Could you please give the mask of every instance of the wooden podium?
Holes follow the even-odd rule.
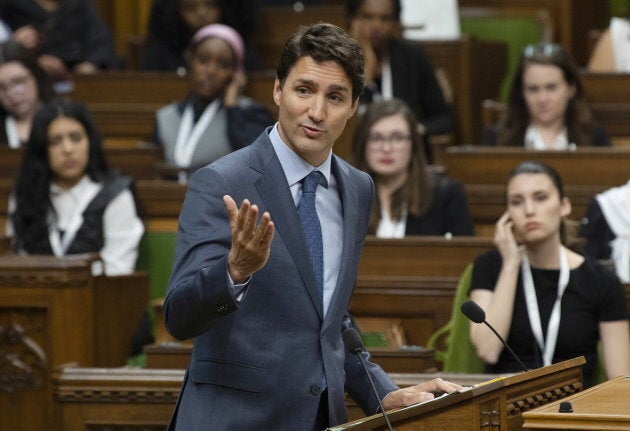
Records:
[[[91,273],[92,264],[96,259],[96,255],[79,255],[62,259],[46,256],[24,256],[4,255],[0,257],[0,429],[18,431],[51,430],[52,393],[48,377],[52,369],[66,363],[75,363],[84,366],[123,366],[131,350],[131,338],[148,303],[148,278],[146,274],[111,277],[94,277]]]
[[[626,431],[630,430],[630,376],[621,376],[574,395],[563,400],[571,403],[573,412],[559,413],[560,400],[524,414],[523,430],[597,430]]]
[[[389,418],[392,425],[397,431],[431,430],[436,431],[469,430],[488,431],[520,430],[523,423],[522,413],[566,397],[580,391],[582,387],[582,374],[581,367],[586,361],[581,357],[535,370],[518,374],[477,385],[467,390],[441,397],[432,401],[409,407],[390,411]],[[327,429],[331,431],[353,431],[382,430],[386,429],[382,415],[372,416]]]

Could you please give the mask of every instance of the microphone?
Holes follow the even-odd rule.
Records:
[[[480,307],[473,300],[469,300],[464,302],[461,306],[461,312],[470,320],[475,323],[482,323],[489,327],[491,330],[498,338],[504,346],[516,360],[521,367],[525,372],[529,371],[525,366],[520,359],[507,343],[501,336],[486,320],[486,316],[484,310]]]
[[[378,402],[389,431],[393,431],[391,424],[382,404],[371,375],[367,367],[365,360],[361,354],[364,349],[363,341],[358,331],[353,327],[349,327],[342,332],[342,338],[345,345],[349,352],[358,356],[365,371],[368,377],[370,385]]]

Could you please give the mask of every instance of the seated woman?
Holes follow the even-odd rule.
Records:
[[[257,69],[259,62],[254,47],[248,45],[249,36],[254,30],[258,14],[258,3],[254,0],[153,0],[147,30],[148,37],[141,68],[148,71],[173,71],[184,72],[186,68],[186,49],[193,35],[205,25],[220,23],[233,27],[243,37],[248,48],[244,62],[247,70]]]
[[[8,41],[0,46],[0,145],[7,145],[13,148],[18,148],[24,145],[28,139],[34,117],[41,104],[50,100],[53,96],[52,85],[47,75],[34,58],[26,49],[16,42]]]
[[[0,15],[13,31],[12,38],[37,52],[39,64],[55,81],[69,79],[71,74],[94,74],[100,69],[114,66],[116,61],[112,36],[106,24],[91,1],[57,0],[13,0],[0,2]]]
[[[627,184],[610,189],[598,195],[590,202],[587,214],[582,225],[580,235],[586,239],[585,255],[600,260],[612,260],[615,271],[620,280],[625,283],[630,283],[630,180]]]
[[[371,175],[375,183],[378,200],[373,204],[368,233],[383,237],[403,237],[409,235],[473,235],[473,224],[469,213],[466,195],[461,184],[442,175],[436,175],[429,170],[427,165],[421,137],[415,126],[417,122],[414,114],[404,102],[398,99],[391,99],[370,104],[359,122],[353,140],[352,155],[355,166]]]
[[[194,170],[252,142],[268,126],[273,125],[273,119],[267,109],[253,100],[240,95],[246,79],[243,68],[244,46],[239,34],[233,28],[220,24],[211,24],[198,31],[194,36],[189,47],[187,56],[189,65],[192,91],[184,101],[171,104],[160,109],[156,115],[156,129],[154,135],[154,141],[163,147],[165,160],[168,164],[190,170]]]
[[[610,146],[610,140],[602,127],[594,120],[585,100],[577,66],[572,58],[561,46],[553,44],[528,45],[522,55],[514,76],[509,96],[506,113],[499,127],[492,127],[485,130],[482,139],[482,145],[491,146],[513,146],[539,150],[561,150],[584,146]]]
[[[131,178],[119,175],[108,170],[99,134],[85,107],[75,102],[55,100],[41,107],[35,118],[31,135],[25,150],[22,168],[17,178],[9,207],[6,234],[13,237],[14,249],[19,253],[61,256],[92,252],[99,252],[106,275],[128,274],[134,271],[138,252],[138,245],[145,229],[137,213]],[[95,267],[94,271],[97,275],[102,271]]]
[[[617,72],[622,73],[626,73],[630,72],[630,39],[628,36],[630,33],[630,10],[626,17],[612,17],[609,26],[600,36],[589,60],[588,67],[590,72],[611,73]]]
[[[598,340],[602,341],[605,369],[609,378],[630,372],[630,352],[628,314],[623,288],[615,276],[592,260],[569,250],[564,244],[567,230],[564,219],[571,211],[570,201],[565,195],[560,177],[553,168],[538,162],[523,162],[514,169],[508,177],[507,192],[507,212],[497,221],[494,241],[498,250],[485,253],[475,259],[471,283],[470,298],[485,310],[487,320],[507,342],[528,368],[535,368],[583,355],[587,361],[583,369],[584,382],[586,386],[592,385],[598,361]],[[487,365],[487,373],[501,373],[521,371],[520,366],[509,354],[495,335],[484,325],[477,324],[470,327],[471,340],[479,356]]]

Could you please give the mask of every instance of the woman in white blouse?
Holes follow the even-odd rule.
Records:
[[[138,254],[138,245],[144,231],[143,225],[137,213],[132,187],[132,179],[108,171],[100,136],[87,110],[82,104],[61,100],[55,100],[42,107],[35,117],[30,138],[25,149],[23,165],[16,182],[10,204],[7,233],[13,237],[15,252],[61,256],[98,251],[107,275],[127,274],[133,272]],[[95,272],[100,273],[100,269],[96,267]]]

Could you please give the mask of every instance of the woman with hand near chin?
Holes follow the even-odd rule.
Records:
[[[163,147],[165,160],[167,164],[190,170],[201,167],[233,151],[249,144],[268,126],[273,125],[273,120],[267,109],[253,100],[242,95],[246,80],[243,64],[245,53],[243,41],[237,32],[230,27],[222,24],[212,24],[202,28],[193,36],[186,55],[192,90],[184,101],[173,103],[160,109],[156,114],[156,125],[154,140]]]
[[[552,167],[537,162],[523,162],[514,169],[507,179],[507,211],[497,222],[494,240],[498,250],[482,254],[475,259],[471,285],[470,298],[485,310],[488,322],[495,327],[528,368],[535,368],[583,355],[587,361],[583,369],[584,382],[587,387],[593,384],[598,360],[598,341],[602,342],[605,368],[608,378],[630,373],[630,333],[628,327],[628,314],[622,286],[615,276],[592,260],[569,250],[565,245],[568,237],[565,219],[571,212],[571,203],[565,195],[561,179]],[[483,325],[472,325],[470,329],[471,339],[479,355],[486,363],[488,373],[520,372],[521,367],[504,349],[497,337]]]

